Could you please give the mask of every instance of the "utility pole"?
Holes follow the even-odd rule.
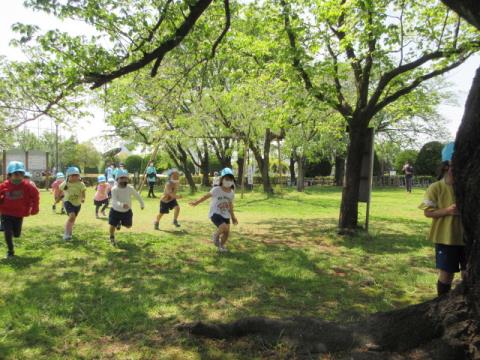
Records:
[[[55,135],[55,166],[56,172],[59,172],[59,159],[58,142],[58,137],[59,137],[58,133],[59,127],[59,125],[56,121],[55,126],[56,130]]]

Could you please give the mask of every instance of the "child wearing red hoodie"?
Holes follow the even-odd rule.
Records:
[[[14,257],[14,252],[13,237],[18,238],[21,234],[23,218],[32,215],[36,215],[39,211],[39,194],[38,189],[29,182],[24,180],[25,168],[22,162],[13,161],[8,164],[7,171],[8,177],[6,181],[0,184],[0,207],[1,219],[3,224],[5,240],[8,248],[7,258]]]

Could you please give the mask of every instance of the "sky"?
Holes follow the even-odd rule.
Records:
[[[0,13],[0,54],[12,60],[20,60],[24,58],[20,50],[9,46],[9,42],[15,35],[11,30],[11,26],[17,22],[37,25],[44,30],[55,28],[77,35],[82,34],[93,34],[93,29],[86,24],[74,20],[62,21],[50,15],[25,8],[22,0],[9,0]],[[439,111],[447,120],[451,138],[454,138],[462,118],[465,101],[476,69],[480,64],[480,56],[476,55],[457,68],[449,73],[443,78],[452,85],[448,88],[454,96],[450,101],[439,106]],[[91,109],[93,117],[89,119],[83,119],[76,127],[75,134],[79,141],[91,140],[101,150],[106,150],[113,144],[106,144],[101,137],[109,129],[104,121],[102,109]],[[55,131],[51,120],[44,120],[39,122],[29,124],[28,128],[39,133],[45,131]],[[62,135],[68,135],[72,133],[67,129],[63,127],[60,131]]]

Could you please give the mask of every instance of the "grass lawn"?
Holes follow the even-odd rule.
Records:
[[[433,298],[436,279],[432,245],[426,239],[429,222],[418,209],[424,190],[416,188],[410,196],[402,189],[376,189],[373,195],[370,234],[348,239],[335,234],[341,191],[335,188],[310,188],[303,194],[288,192],[269,198],[260,193],[249,193],[242,199],[237,195],[236,210],[240,225],[233,228],[228,254],[217,254],[210,239],[214,228],[207,217],[208,203],[192,208],[187,205],[190,195],[181,200],[180,230],[173,227],[171,214],[163,218],[160,231],[153,230],[152,222],[158,208],[158,199],[146,199],[146,209],[142,211],[134,203],[134,227],[117,233],[118,248],[112,248],[108,240],[107,219],[95,220],[91,188],[87,193],[88,200],[82,209],[75,227],[73,241],[66,243],[61,239],[66,216],[52,214],[50,193],[41,192],[41,213],[37,216],[25,219],[22,238],[16,241],[16,260],[0,260],[0,359],[231,359],[280,358],[289,352],[284,343],[264,344],[252,337],[228,343],[195,338],[175,330],[177,323],[194,321],[228,321],[247,316],[285,317],[298,315],[345,321],[359,318],[373,312],[390,310]],[[2,257],[6,251],[3,239],[0,246]],[[363,220],[365,210],[362,206],[360,216]]]

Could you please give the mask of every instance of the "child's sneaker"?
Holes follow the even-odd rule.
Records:
[[[103,212],[102,210],[101,215],[105,217],[107,216],[104,210]]]
[[[117,244],[116,243],[115,237],[114,236],[110,236],[110,243],[114,246],[116,247]]]
[[[216,232],[215,231],[212,235],[212,240],[215,246],[218,247],[219,247],[220,243],[219,242],[219,234]]]
[[[154,222],[154,230],[159,230],[159,222]]]
[[[14,253],[12,253],[8,252],[5,258],[6,259],[11,259],[15,257]]]
[[[218,248],[219,252],[225,253],[229,252],[229,250],[223,246],[221,245],[220,244]]]
[[[174,219],[173,223],[177,228],[181,226],[176,219],[175,221]]]

